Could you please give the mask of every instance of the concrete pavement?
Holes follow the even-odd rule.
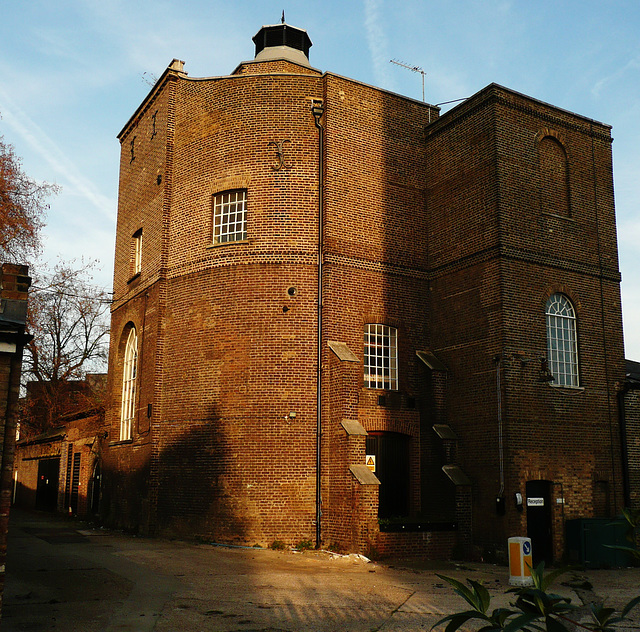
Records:
[[[139,538],[99,529],[46,514],[12,510],[4,603],[1,632],[36,630],[92,631],[223,632],[391,632],[427,630],[445,614],[461,609],[465,603],[436,575],[436,571],[463,580],[468,577],[484,582],[496,600],[492,607],[509,604],[507,568],[483,564],[461,564],[369,563],[355,556],[335,556],[324,551],[298,553]],[[608,604],[618,607],[640,592],[640,568],[614,571],[589,571],[584,574],[598,595],[608,595]],[[576,589],[558,584],[555,589],[580,603]],[[640,630],[640,606],[633,621],[626,629]]]

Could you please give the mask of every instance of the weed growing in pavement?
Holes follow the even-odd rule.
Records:
[[[283,550],[287,548],[287,547],[284,542],[283,542],[279,540],[274,540],[270,545],[269,549],[276,550]]]
[[[313,544],[311,541],[307,540],[303,540],[296,544],[294,548],[299,551],[308,551],[313,549]]]

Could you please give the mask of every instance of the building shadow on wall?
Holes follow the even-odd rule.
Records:
[[[213,408],[207,420],[193,420],[161,421],[153,425],[146,444],[118,446],[117,450],[130,450],[129,458],[118,456],[117,460],[108,458],[103,461],[104,474],[102,508],[105,523],[130,531],[155,536],[210,540],[229,543],[243,542],[251,535],[246,515],[247,511],[240,488],[242,478],[239,466],[235,463],[226,438],[225,426]],[[158,441],[151,441],[151,433],[157,433]]]

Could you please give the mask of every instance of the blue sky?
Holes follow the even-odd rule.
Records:
[[[307,30],[313,43],[310,53],[311,65],[418,99],[422,96],[421,76],[389,63],[393,58],[426,70],[426,101],[435,104],[466,97],[494,82],[565,109],[612,125],[616,201],[627,358],[640,360],[640,218],[636,212],[640,191],[640,5],[639,1],[488,0],[436,2],[422,0],[286,1],[212,0],[174,2],[138,0],[25,0],[5,5],[0,22],[0,132],[23,159],[24,170],[33,178],[59,184],[62,192],[52,199],[45,232],[46,259],[99,258],[102,268],[95,280],[105,287],[111,287],[120,147],[115,137],[150,89],[149,81],[160,75],[173,58],[183,59],[190,77],[228,75],[240,62],[254,57],[252,37],[262,25],[277,23],[284,8],[287,22]]]

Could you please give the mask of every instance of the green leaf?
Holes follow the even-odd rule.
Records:
[[[629,613],[634,607],[640,603],[640,595],[639,595],[626,604],[626,605],[621,612],[621,616],[622,618],[626,618]]]
[[[436,574],[439,578],[447,582],[454,587],[454,592],[460,596],[471,606],[478,612],[484,612],[481,607],[481,602],[479,599],[477,594],[473,592],[458,580],[442,575]]]
[[[553,617],[547,616],[545,619],[545,621],[547,632],[569,632],[569,629],[560,621]]]
[[[499,608],[494,610],[491,616],[492,620],[498,623],[501,628],[505,627],[505,624],[508,618],[519,613],[516,611],[505,608]]]
[[[431,630],[432,630],[440,626],[446,622],[449,622],[446,627],[445,632],[454,632],[460,628],[465,623],[470,620],[479,618],[485,621],[486,617],[480,616],[476,611],[466,611],[461,613],[456,613],[447,616],[441,619],[432,626]]]
[[[478,582],[468,579],[468,583],[472,586],[476,600],[479,606],[480,611],[486,614],[489,607],[491,598],[488,591],[485,586]]]
[[[545,564],[543,560],[536,568],[531,567],[531,576],[534,583],[534,587],[538,589],[542,589],[542,580],[543,582]]]
[[[503,628],[503,632],[516,632],[520,630],[525,629],[532,623],[539,620],[539,616],[535,614],[531,613],[523,613],[513,619]]]
[[[614,545],[604,544],[603,546],[607,548],[619,550],[628,552],[634,554],[638,552],[636,548],[623,545]]]
[[[564,568],[559,568],[547,573],[548,574],[542,578],[540,589],[546,591],[556,579],[562,575],[567,573],[571,569],[567,567],[562,567]]]
[[[600,605],[598,606],[592,604],[591,609],[592,614],[594,618],[601,626],[605,626],[610,620],[613,614],[616,612],[614,608],[606,608]]]

